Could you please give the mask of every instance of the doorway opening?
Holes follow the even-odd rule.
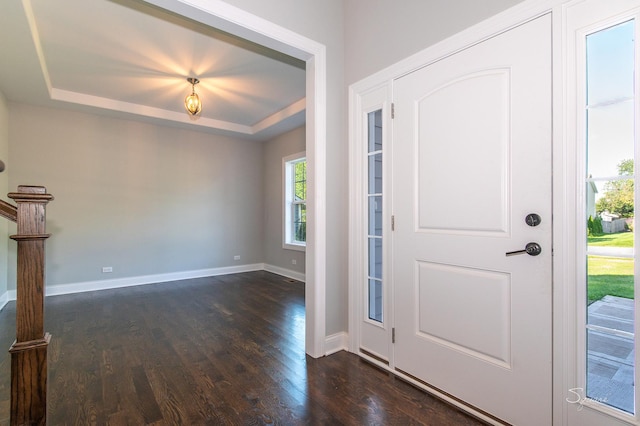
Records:
[[[315,358],[325,355],[326,281],[326,200],[326,50],[325,46],[312,40],[223,2],[211,4],[188,5],[178,0],[144,0],[149,3],[205,25],[210,26],[283,53],[306,62],[306,148],[308,169],[307,210],[307,231],[305,300],[306,312],[306,353]]]

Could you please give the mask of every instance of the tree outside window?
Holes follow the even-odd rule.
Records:
[[[597,201],[596,208],[599,213],[606,212],[617,214],[621,217],[626,218],[633,217],[634,213],[634,181],[633,176],[634,172],[633,167],[634,163],[633,159],[626,159],[617,164],[619,180],[612,180],[604,184],[604,195]]]
[[[306,160],[304,159],[293,163],[293,201],[292,205],[293,211],[293,241],[297,243],[306,243],[306,194],[307,190],[306,171]]]
[[[288,249],[297,250],[305,250],[306,242],[306,230],[307,218],[306,213],[307,181],[306,158],[304,152],[285,157],[283,160],[284,196],[283,247]]]

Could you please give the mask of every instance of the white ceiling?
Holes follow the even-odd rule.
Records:
[[[305,111],[305,75],[304,62],[157,8],[141,1],[129,0],[3,0],[0,22],[0,89],[10,101],[85,109],[106,114],[129,117],[205,131],[231,134],[245,138],[262,140],[304,124]],[[204,105],[201,116],[196,119],[190,118],[184,109],[183,99],[192,89],[186,77],[197,77],[202,82],[195,87]]]

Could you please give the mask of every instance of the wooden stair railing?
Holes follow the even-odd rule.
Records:
[[[17,222],[17,208],[14,206],[2,200],[0,200],[0,216],[1,216],[13,222]]]
[[[9,237],[17,242],[17,287],[16,310],[16,339],[9,351],[11,355],[11,403],[10,422],[12,426],[23,425],[46,425],[47,359],[47,349],[51,336],[44,331],[45,240],[51,235],[45,233],[46,217],[45,208],[47,203],[53,199],[52,195],[46,193],[46,188],[38,186],[19,186],[17,191],[7,195],[16,202],[15,206],[0,200],[0,216],[17,223],[17,234]]]

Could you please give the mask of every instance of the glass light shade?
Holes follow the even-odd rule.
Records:
[[[195,116],[201,112],[202,108],[202,104],[198,95],[194,91],[189,95],[185,99],[185,107],[188,113]]]

